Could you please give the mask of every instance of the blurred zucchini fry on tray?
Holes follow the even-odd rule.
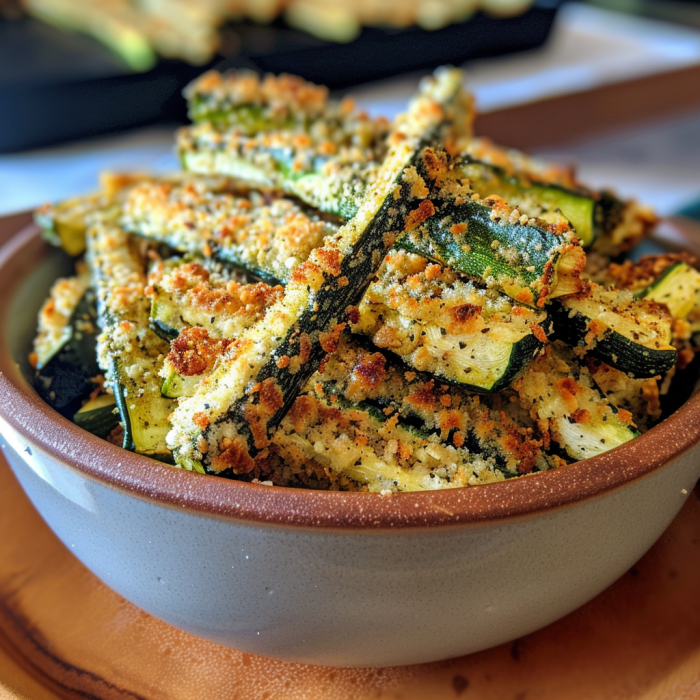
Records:
[[[436,30],[455,22],[463,22],[480,9],[501,16],[517,15],[528,9],[533,0],[449,0],[428,5],[404,0],[384,0],[377,2],[355,3],[345,0],[330,3],[320,0],[146,0],[18,0],[25,10],[39,19],[63,29],[90,34],[117,54],[134,70],[143,71],[153,68],[159,55],[168,58],[179,58],[196,65],[202,65],[213,59],[221,43],[220,28],[227,21],[248,18],[257,23],[270,22],[283,13],[289,25],[330,41],[348,42],[358,37],[363,26],[406,27],[416,24],[427,30]]]
[[[649,232],[655,217],[643,207],[585,187],[570,173],[472,136],[473,103],[457,70],[444,67],[424,82],[407,111],[393,122],[364,116],[350,101],[330,101],[326,89],[290,76],[260,78],[252,73],[206,74],[186,90],[193,125],[179,132],[178,148],[185,171],[169,176],[109,176],[95,195],[40,209],[36,216],[49,241],[76,256],[87,246],[87,267],[73,280],[57,284],[42,314],[34,361],[46,397],[45,359],[67,345],[80,298],[93,299],[92,356],[100,365],[85,368],[69,411],[80,425],[140,453],[202,473],[280,485],[352,490],[401,491],[476,485],[553,468],[610,450],[652,427],[676,367],[689,362],[700,325],[700,276],[687,256],[658,256],[635,263],[610,260]],[[63,309],[54,322],[45,310]]]

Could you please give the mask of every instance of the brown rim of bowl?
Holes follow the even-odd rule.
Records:
[[[609,452],[555,470],[482,486],[388,495],[310,490],[260,485],[206,476],[173,468],[116,447],[84,431],[51,409],[29,386],[11,356],[4,333],[0,338],[0,417],[27,442],[27,447],[36,447],[64,465],[100,482],[171,507],[253,523],[332,529],[364,529],[368,530],[463,525],[537,513],[597,496],[656,471],[700,442],[700,392],[693,395],[679,410],[644,435]],[[50,252],[34,226],[28,226],[0,249],[0,327],[7,328],[9,299],[29,271]]]

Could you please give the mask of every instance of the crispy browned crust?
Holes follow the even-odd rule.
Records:
[[[212,368],[217,358],[226,351],[233,341],[229,339],[221,339],[211,338],[207,330],[197,327],[182,329],[178,337],[171,342],[171,351],[166,358],[173,366],[178,373],[184,376],[190,376],[201,375],[207,370]]]
[[[669,267],[678,262],[684,262],[692,266],[696,265],[697,259],[685,251],[680,253],[668,253],[661,255],[649,255],[641,257],[636,263],[628,260],[621,263],[611,263],[607,269],[606,276],[609,283],[617,287],[634,291],[644,288],[651,284]]]
[[[294,114],[300,112],[316,115],[323,113],[328,104],[328,88],[304,80],[297,76],[284,73],[277,76],[268,73],[263,77],[252,71],[240,71],[223,73],[213,70],[205,73],[190,84],[185,91],[186,99],[201,98],[229,106],[244,105],[256,105],[268,107],[274,112],[280,114]]]

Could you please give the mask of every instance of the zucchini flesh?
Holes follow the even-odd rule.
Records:
[[[149,302],[145,295],[146,279],[143,245],[124,232],[107,217],[92,226],[88,232],[88,259],[97,296],[98,322],[102,332],[98,339],[98,362],[114,395],[124,427],[123,447],[168,462],[171,458],[164,440],[168,430],[168,417],[173,407],[173,402],[161,396],[158,374],[159,359],[168,352],[168,345],[149,328]]]
[[[168,370],[161,387],[161,392],[164,397],[169,398],[177,398],[189,396],[193,393],[195,388],[201,377],[199,375],[189,376],[185,376],[179,372],[166,361],[164,366]]]
[[[53,205],[47,204],[37,209],[34,214],[34,220],[41,230],[45,240],[51,244],[62,249],[71,256],[81,255],[86,250],[86,233],[91,217],[100,213],[115,203],[130,186],[144,179],[148,179],[148,175],[105,172],[100,175],[101,190],[89,195],[68,199]]]
[[[100,372],[96,359],[96,340],[97,326],[96,321],[95,298],[87,289],[80,297],[58,340],[51,343],[42,354],[38,363],[34,384],[38,394],[50,405],[65,417],[72,418],[83,402],[97,386],[96,379]],[[45,340],[38,343],[39,349]]]
[[[376,346],[397,354],[411,367],[479,393],[491,393],[499,391],[512,383],[539,351],[550,329],[546,314],[518,304],[493,289],[480,289],[437,264],[428,264],[424,258],[401,251],[394,251],[389,254],[358,308],[357,320],[351,326],[352,331],[370,336]]]
[[[193,395],[180,402],[173,415],[173,427],[168,440],[178,460],[188,465],[198,461],[209,471],[247,473],[254,467],[252,456],[269,444],[269,438],[325,355],[333,350],[346,323],[348,309],[359,302],[385,254],[408,225],[429,218],[434,210],[432,204],[402,180],[405,170],[412,166],[430,150],[422,146],[438,137],[454,114],[450,106],[462,86],[454,84],[453,91],[439,92],[442,103],[433,103],[430,110],[424,99],[413,103],[407,115],[397,120],[396,132],[392,135],[390,151],[355,216],[321,247],[314,250],[307,262],[295,268],[285,289],[284,298],[268,310],[264,318],[239,338],[209,377],[199,383]]]
[[[55,205],[44,205],[35,211],[34,220],[41,230],[45,240],[54,246],[62,248],[68,255],[75,256],[82,254],[85,249],[86,216],[100,210],[105,204],[99,193],[87,196],[66,200]]]
[[[587,293],[558,300],[551,304],[550,311],[556,336],[570,345],[582,348],[596,358],[637,378],[646,378],[661,375],[675,365],[678,351],[671,345],[671,319],[666,309],[653,301],[642,299],[635,300],[630,292],[613,289],[607,290],[592,283]]]
[[[73,422],[80,427],[97,436],[106,439],[119,424],[119,418],[115,400],[113,395],[107,394],[103,394],[86,402],[72,418]]]
[[[548,184],[510,175],[504,169],[486,162],[476,160],[466,155],[458,159],[456,166],[464,177],[468,178],[472,189],[485,197],[496,194],[501,197],[512,207],[516,207],[525,215],[549,220],[550,215],[558,211],[568,220],[584,247],[591,246],[597,234],[597,210],[595,197],[587,192],[568,189],[558,184]]]
[[[700,321],[700,272],[684,261],[680,261],[672,264],[662,272],[658,279],[637,295],[667,306],[673,318],[696,322]]]
[[[593,380],[587,367],[581,366],[571,351],[560,343],[548,346],[545,354],[533,362],[514,386],[523,408],[529,412],[546,442],[553,441],[573,460],[585,459],[605,452],[638,436],[631,421],[632,415],[628,412],[614,408],[601,393]]]
[[[235,126],[224,132],[211,122],[202,122],[180,132],[178,142],[180,157],[185,169],[193,172],[226,174],[246,180],[256,185],[277,187],[326,212],[336,214],[347,220],[356,213],[367,187],[378,175],[380,167],[390,148],[388,122],[383,119],[370,120],[363,113],[353,110],[349,103],[320,104],[310,112],[298,109],[290,95],[283,95],[275,108],[300,113],[300,119],[294,128],[267,131],[250,138]],[[470,97],[461,87],[462,75],[459,70],[442,68],[435,72],[435,76],[423,82],[419,94],[412,104],[412,113],[426,115],[437,105],[441,111],[442,127],[434,135],[435,140],[452,143],[470,134],[473,111]],[[235,85],[249,76],[235,74],[221,81],[228,82],[228,102],[235,102]]]

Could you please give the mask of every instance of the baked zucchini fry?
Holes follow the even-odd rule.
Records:
[[[371,407],[420,437],[432,436],[445,445],[454,447],[458,451],[465,450],[487,461],[494,460],[497,469],[506,477],[548,469],[555,464],[542,450],[531,429],[520,425],[499,410],[493,411],[476,396],[449,385],[439,384],[432,378],[424,374],[405,370],[389,360],[381,353],[364,348],[352,339],[342,339],[336,352],[330,356],[321,373],[315,375],[309,383],[309,389],[332,404],[338,399],[352,403],[357,407]],[[443,463],[448,469],[452,458]]]
[[[683,261],[678,261],[669,265],[654,282],[636,295],[640,298],[648,299],[667,306],[673,318],[688,321],[696,324],[700,319],[700,273],[688,263]]]
[[[646,378],[661,375],[675,365],[678,351],[671,345],[672,335],[672,318],[665,307],[649,299],[634,299],[631,292],[613,288],[607,289],[595,284],[591,284],[583,293],[552,302],[549,308],[556,336],[570,345],[581,349],[608,364],[638,378]]]
[[[637,298],[650,300],[666,306],[673,320],[672,327],[673,343],[679,351],[678,368],[682,369],[690,363],[695,355],[694,348],[699,345],[700,323],[700,272],[693,267],[695,259],[686,253],[670,254],[645,256],[635,263],[629,261],[619,264],[611,264],[608,269],[607,280],[622,288],[629,289]]]
[[[204,328],[215,338],[236,338],[247,328],[262,319],[266,310],[283,297],[283,288],[279,286],[273,287],[262,282],[247,284],[238,276],[225,271],[209,269],[203,259],[188,262],[176,261],[160,262],[153,267],[149,275],[147,293],[151,300],[150,322],[152,327],[160,336],[169,341],[177,337],[181,330],[192,325]]]
[[[253,71],[242,70],[223,74],[217,71],[209,71],[200,76],[186,87],[183,94],[187,100],[189,118],[194,122],[210,122],[218,126],[233,126],[247,135],[252,135],[273,129],[290,129],[299,124],[303,126],[324,117],[328,120],[341,117],[352,111],[351,105],[344,105],[328,102],[328,88],[308,82],[296,76],[285,74],[279,76],[267,75],[263,78]]]
[[[96,361],[96,337],[97,333],[95,299],[89,289],[89,273],[83,272],[78,276],[59,280],[53,285],[49,299],[45,302],[39,314],[38,334],[34,341],[34,351],[30,356],[30,363],[36,370],[34,384],[38,394],[52,407],[66,417],[72,418],[83,402],[96,388],[100,371]]]
[[[194,467],[199,461],[207,471],[243,473],[250,471],[254,465],[251,455],[267,447],[269,438],[325,355],[333,350],[346,323],[348,308],[358,304],[388,250],[405,229],[422,222],[435,212],[432,203],[401,180],[404,172],[424,157],[424,144],[433,141],[453,114],[451,109],[435,103],[431,111],[422,99],[413,102],[407,115],[398,118],[389,153],[355,216],[321,247],[314,249],[308,261],[293,269],[282,300],[270,308],[263,319],[240,337],[218,363],[210,377],[199,382],[192,396],[180,401],[173,415],[173,429],[167,438],[180,463]],[[446,106],[456,97],[443,94]]]
[[[38,315],[37,334],[33,342],[33,352],[30,356],[30,362],[35,369],[41,370],[64,346],[74,335],[73,321],[76,317],[76,309],[81,304],[90,284],[90,274],[86,267],[81,264],[77,275],[59,279],[52,285],[49,296],[41,307]]]
[[[553,166],[521,152],[492,144],[488,139],[474,138],[463,144],[462,158],[475,164],[466,165],[465,172],[474,177],[472,188],[483,197],[493,194],[503,197],[509,204],[528,216],[557,222],[557,210],[570,222],[584,246],[605,257],[615,257],[626,251],[650,233],[657,219],[650,209],[633,201],[622,201],[609,191],[595,191],[578,182],[572,169]]]
[[[484,197],[496,195],[504,199],[511,207],[516,208],[529,218],[539,218],[555,224],[562,215],[570,224],[584,247],[589,247],[597,237],[600,226],[601,211],[594,196],[585,190],[569,189],[557,183],[539,182],[521,174],[515,175],[509,174],[504,168],[472,158],[468,153],[456,159],[456,166],[464,177],[469,179],[472,190]]]
[[[124,427],[123,448],[166,461],[172,459],[164,440],[169,429],[168,417],[173,408],[173,402],[161,396],[161,384],[158,376],[159,362],[168,351],[168,345],[149,328],[149,302],[145,294],[146,281],[144,243],[121,230],[112,220],[106,218],[93,224],[88,231],[88,260],[97,297],[98,321],[101,331],[98,340],[98,362],[114,395]]]
[[[436,261],[490,287],[497,287],[517,301],[532,306],[542,306],[549,299],[578,292],[584,285],[581,274],[585,265],[585,254],[565,220],[553,225],[527,217],[498,197],[481,200],[471,190],[468,179],[463,177],[458,168],[454,168],[446,155],[437,157],[429,152],[422,171],[411,171],[405,176],[418,192],[426,188],[425,179],[436,183],[429,194],[437,213],[423,224],[413,228],[396,243],[399,247]]]
[[[631,413],[634,423],[640,430],[645,431],[651,427],[661,416],[661,397],[657,378],[637,379],[630,377],[625,373],[591,357],[585,361],[594,383],[606,397],[610,403],[618,409],[623,409]]]
[[[351,331],[370,336],[377,347],[396,353],[409,366],[478,393],[494,393],[510,385],[521,373],[540,350],[550,331],[547,313],[518,304],[494,289],[481,289],[452,271],[405,251],[391,251],[359,306],[356,318],[351,320]]]
[[[513,475],[493,456],[471,451],[466,447],[458,448],[434,434],[425,434],[406,426],[394,415],[389,417],[381,410],[361,404],[349,404],[340,398],[330,399],[310,391],[299,397],[273,437],[273,444],[281,456],[290,462],[314,461],[322,466],[331,479],[343,478],[349,479],[373,492],[390,491],[401,492],[460,487],[499,481]]]
[[[133,174],[106,172],[100,174],[100,191],[89,195],[68,199],[53,205],[46,204],[38,208],[34,214],[34,221],[41,228],[43,238],[51,244],[62,249],[71,256],[81,255],[86,249],[86,233],[90,218],[101,211],[106,209],[118,201],[126,190],[137,182],[153,177],[140,173]]]
[[[165,243],[179,252],[214,258],[246,269],[253,274],[268,281],[286,280],[293,268],[308,259],[311,250],[321,244],[324,237],[338,232],[338,225],[327,222],[290,199],[249,189],[245,194],[224,192],[211,184],[221,184],[211,179],[202,178],[177,186],[164,182],[147,182],[131,189],[124,203],[121,223],[126,230],[157,242]]]
[[[521,428],[497,411],[490,411],[474,397],[447,386],[436,386],[434,380],[414,372],[405,372],[381,354],[364,348],[352,339],[342,338],[336,352],[328,358],[322,371],[313,375],[274,434],[268,447],[256,457],[247,478],[270,479],[279,485],[288,484],[288,477],[267,473],[270,451],[296,473],[306,464],[321,465],[330,481],[341,486],[349,481],[372,491],[409,491],[462,486],[485,483],[554,466],[554,461],[543,453],[531,430]],[[211,372],[213,360],[231,341],[214,340],[203,328],[187,328],[174,343],[165,364],[174,369],[169,381],[182,383],[182,396],[189,395],[197,382]]]
[[[191,112],[195,115],[220,114],[223,109],[234,124],[224,131],[221,127],[222,119],[201,122],[178,132],[178,148],[183,167],[191,172],[232,175],[256,185],[277,187],[324,211],[349,219],[354,215],[368,186],[374,181],[389,150],[390,124],[384,119],[371,119],[355,109],[350,101],[335,103],[326,101],[324,89],[288,76],[267,76],[261,85],[249,72],[221,75],[207,74],[188,89]],[[423,111],[428,118],[440,111],[441,127],[432,136],[437,142],[447,145],[470,133],[473,114],[471,98],[462,88],[463,74],[455,69],[443,68],[424,81],[410,108],[415,115]],[[254,107],[257,115],[271,127],[253,135],[244,123],[237,123],[237,107],[245,107],[244,114]],[[200,106],[205,97],[211,107],[203,111]],[[290,91],[289,84],[298,86]],[[277,123],[280,114],[283,123]]]
[[[596,385],[587,367],[580,364],[572,351],[561,343],[546,346],[545,352],[531,364],[523,375],[514,385],[522,407],[528,411],[544,441],[545,447],[554,442],[573,461],[601,454],[640,435],[632,423],[632,414],[623,409],[617,410],[602,394]]]

